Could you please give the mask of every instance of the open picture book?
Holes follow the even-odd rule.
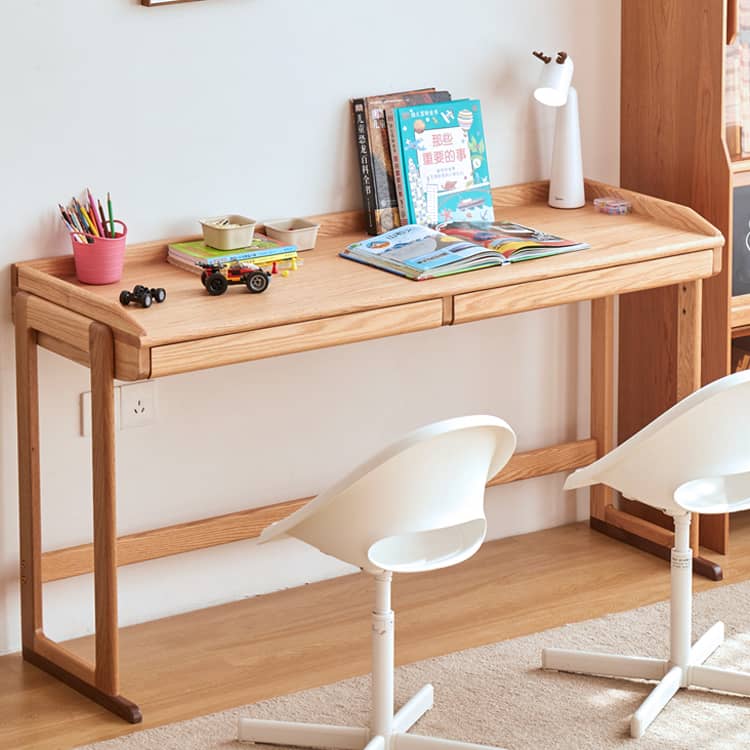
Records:
[[[442,276],[588,248],[588,243],[574,242],[509,221],[490,222],[455,222],[443,225],[437,230],[414,224],[403,226],[374,237],[350,245],[339,255],[415,280],[420,280]]]

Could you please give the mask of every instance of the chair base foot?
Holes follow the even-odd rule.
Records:
[[[542,653],[542,667],[546,669],[616,678],[658,680],[657,684],[638,710],[632,716],[630,728],[632,738],[639,738],[680,688],[694,687],[737,694],[750,697],[750,673],[703,666],[703,662],[708,659],[724,640],[724,623],[718,622],[713,626],[691,647],[689,664],[685,667],[670,664],[669,660],[559,649],[544,649]]]
[[[388,736],[380,735],[371,736],[369,728],[321,724],[277,721],[242,718],[238,719],[238,739],[242,741],[310,748],[334,748],[338,750],[453,750],[501,750],[488,746],[406,733],[433,705],[433,686],[427,683],[393,717],[393,731]]]

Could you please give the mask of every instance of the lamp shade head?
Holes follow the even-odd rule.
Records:
[[[561,64],[554,59],[543,66],[538,86],[534,91],[534,96],[537,101],[548,106],[560,107],[566,103],[573,75],[574,67],[573,62],[570,56],[566,56]]]

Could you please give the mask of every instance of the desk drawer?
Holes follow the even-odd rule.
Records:
[[[635,263],[545,279],[456,295],[454,303],[453,324],[461,323],[535,309],[669,285],[711,276],[714,272],[714,250],[703,250]]]
[[[436,299],[304,322],[155,347],[151,351],[151,377],[157,377],[332,346],[440,327],[443,320],[443,301]]]

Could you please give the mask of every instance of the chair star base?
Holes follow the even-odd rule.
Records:
[[[499,750],[476,744],[418,735],[405,734],[433,705],[433,685],[427,684],[422,688],[392,717],[392,731],[388,736],[380,735],[370,736],[370,730],[365,727],[358,727],[240,718],[238,722],[238,740],[243,741],[311,748],[334,748],[338,750],[447,750],[453,748],[460,750]]]
[[[687,666],[673,665],[668,659],[661,659],[549,648],[542,651],[542,665],[544,669],[617,678],[658,680],[658,684],[631,718],[630,733],[633,738],[639,738],[680,688],[694,687],[739,694],[750,697],[750,673],[711,667],[701,666],[724,641],[724,624],[718,621],[691,647]]]

